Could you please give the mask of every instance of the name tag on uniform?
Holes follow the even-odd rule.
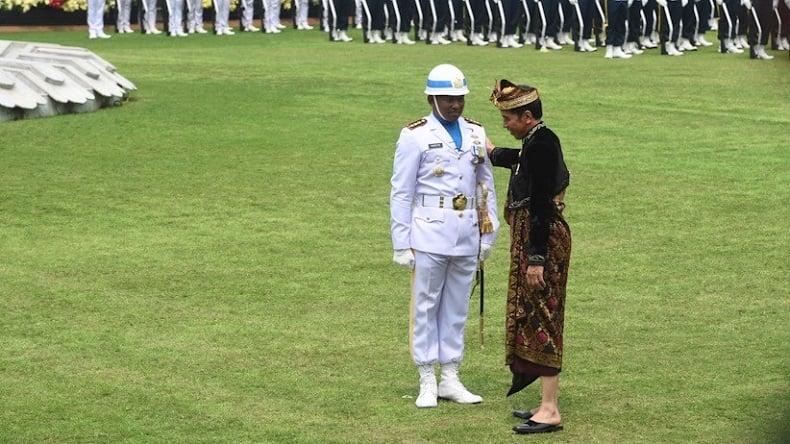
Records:
[[[428,148],[431,149],[439,148],[443,147],[443,144],[441,143],[431,143],[433,144],[429,144]]]

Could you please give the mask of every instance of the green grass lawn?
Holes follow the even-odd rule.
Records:
[[[488,47],[364,45],[357,30],[351,44],[330,43],[321,31],[287,31],[280,35],[192,36],[182,39],[132,34],[95,42],[82,31],[2,33],[0,38],[87,47],[108,61],[139,88],[123,106],[91,113],[0,123],[0,443],[777,443],[790,441],[790,321],[788,231],[790,184],[790,63],[785,52],[771,61],[751,61],[747,55],[720,55],[711,47],[680,57],[660,57],[655,50],[630,60],[605,60],[602,53],[552,52]],[[566,346],[560,398],[565,430],[547,436],[514,436],[511,409],[535,407],[540,399],[537,385],[506,399],[510,375],[502,360],[508,238],[505,227],[487,265],[485,348],[477,344],[477,295],[473,295],[462,375],[466,386],[486,399],[477,407],[441,403],[437,409],[415,409],[418,378],[407,349],[409,275],[391,263],[388,198],[394,143],[403,124],[430,112],[422,92],[427,72],[438,63],[456,63],[469,79],[466,115],[484,123],[496,144],[516,146],[487,97],[498,77],[533,85],[542,92],[546,123],[560,136],[571,175],[566,214],[574,239],[566,318]],[[498,170],[497,191],[503,201],[507,171]]]

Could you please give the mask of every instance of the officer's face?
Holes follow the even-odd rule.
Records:
[[[501,110],[500,112],[503,119],[503,127],[509,131],[516,139],[523,139],[535,124],[530,111],[526,111],[520,114],[505,110]]]
[[[438,96],[429,96],[428,101],[431,105],[435,113],[447,121],[452,122],[458,119],[462,114],[465,104],[465,96],[451,96],[442,95]]]

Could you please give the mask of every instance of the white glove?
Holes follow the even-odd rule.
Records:
[[[723,4],[723,0],[716,0],[716,4],[720,6]]]
[[[681,0],[681,3],[682,7],[686,7],[688,3],[688,0]]]
[[[568,0],[570,5],[575,6],[578,4],[578,0]]]
[[[741,0],[741,5],[748,10],[749,10],[753,7],[752,6],[751,0]]]
[[[657,0],[657,3],[661,6],[666,8],[667,6],[667,0]]]
[[[480,244],[479,261],[484,262],[490,255],[493,249],[493,246],[488,244]]]
[[[773,0],[773,5],[772,3],[773,9],[777,9],[778,7],[778,0]]]
[[[627,6],[630,8],[632,6],[633,2],[633,0],[628,0],[627,2]]]
[[[396,264],[408,270],[413,270],[414,268],[415,260],[414,255],[411,249],[406,249],[402,250],[394,250],[393,260]]]

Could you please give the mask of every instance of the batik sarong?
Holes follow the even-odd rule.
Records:
[[[506,362],[514,373],[514,386],[518,375],[530,376],[524,387],[539,376],[552,376],[558,374],[562,366],[564,315],[567,279],[571,247],[571,235],[569,227],[562,215],[563,204],[558,202],[548,241],[547,257],[544,269],[544,276],[547,286],[544,290],[532,290],[527,285],[527,276],[528,256],[525,247],[529,239],[530,219],[528,208],[510,210],[508,220],[511,231],[511,261],[506,312]]]

